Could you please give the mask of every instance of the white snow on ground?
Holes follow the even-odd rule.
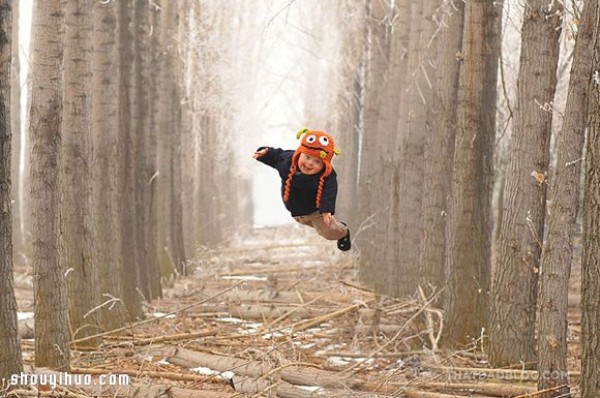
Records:
[[[267,281],[267,277],[265,276],[244,275],[240,275],[242,276],[223,276],[222,279],[229,280],[252,281]]]
[[[34,317],[34,313],[32,312],[17,312],[17,318],[19,321],[24,320],[31,319]]]

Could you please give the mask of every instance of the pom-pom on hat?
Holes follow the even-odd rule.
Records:
[[[334,155],[340,155],[340,150],[335,147],[334,139],[327,133],[323,131],[312,131],[305,128],[297,132],[298,140],[303,135],[302,140],[298,148],[293,155],[292,159],[292,163],[288,177],[285,184],[284,197],[285,203],[289,200],[292,179],[298,167],[298,160],[301,153],[321,159],[324,164],[324,171],[319,180],[318,189],[316,199],[316,207],[320,209],[320,205],[325,178],[331,174],[332,170],[331,162]]]

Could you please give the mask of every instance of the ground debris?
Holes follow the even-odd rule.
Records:
[[[148,304],[148,320],[129,326],[124,334],[101,334],[102,344],[97,351],[75,351],[71,372],[94,375],[125,374],[130,377],[130,384],[123,386],[59,388],[55,391],[15,390],[6,396],[46,396],[99,397],[187,397],[198,398],[261,397],[297,398],[314,397],[373,397],[444,398],[465,396],[474,397],[509,397],[535,393],[534,379],[519,382],[487,377],[488,374],[506,374],[485,368],[485,353],[473,350],[446,352],[437,350],[437,341],[433,341],[442,313],[431,306],[432,297],[421,297],[406,301],[378,296],[356,281],[357,257],[356,252],[340,253],[333,244],[326,245],[316,236],[291,226],[274,229],[256,230],[252,240],[233,242],[222,249],[200,251],[190,276],[176,281],[165,291],[164,298]],[[293,236],[295,240],[276,244],[273,236]],[[29,357],[33,356],[32,344],[23,344]]]

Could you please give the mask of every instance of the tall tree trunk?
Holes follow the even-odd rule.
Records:
[[[159,244],[162,254],[162,260],[173,267],[180,275],[184,273],[184,255],[182,225],[180,185],[181,175],[181,158],[180,101],[178,97],[178,82],[176,78],[176,46],[175,42],[177,22],[175,6],[169,2],[165,2],[160,14],[160,42],[161,54],[159,60],[160,68],[158,72],[159,76],[159,87],[163,93],[159,100],[160,133],[159,158],[160,175],[159,179],[160,211]]]
[[[91,111],[91,57],[92,19],[87,0],[71,0],[66,3],[66,29],[63,66],[64,74],[64,103],[63,108],[61,190],[62,202],[61,213],[62,262],[68,271],[67,282],[69,301],[69,314],[70,324],[74,339],[96,334],[98,325],[98,313],[89,311],[98,305],[97,274],[95,261],[91,198]]]
[[[381,271],[376,274],[378,280],[375,285],[380,287],[380,292],[396,296],[402,289],[403,281],[398,278],[401,266],[398,262],[398,246],[401,234],[399,230],[399,195],[397,183],[398,178],[397,159],[395,154],[398,131],[398,127],[401,121],[398,113],[403,112],[402,106],[406,97],[405,87],[410,54],[409,46],[411,31],[415,30],[415,24],[420,24],[420,20],[413,10],[420,10],[420,4],[413,0],[404,0],[395,4],[391,18],[397,18],[397,27],[391,31],[390,46],[389,66],[384,77],[386,83],[382,90],[383,94],[380,106],[380,116],[378,122],[377,139],[380,143],[376,157],[370,160],[374,165],[379,164],[376,168],[379,175],[378,183],[387,186],[381,205],[383,212],[380,216],[380,221],[375,227],[374,241],[378,242],[377,251],[379,255],[377,259],[378,267]],[[365,136],[369,135],[365,129]]]
[[[12,216],[13,252],[13,261],[18,265],[19,263],[24,264],[25,252],[25,238],[22,220],[20,219],[21,213],[22,199],[19,194],[18,186],[21,176],[19,172],[20,168],[20,157],[22,141],[21,138],[21,112],[20,99],[21,95],[20,72],[19,20],[19,11],[18,2],[16,7],[12,7],[11,48],[12,57],[10,79],[10,121],[12,136],[11,165],[11,186],[12,192],[11,197],[12,205],[11,212]]]
[[[14,292],[13,259],[11,216],[11,119],[10,114],[11,50],[11,41],[12,7],[14,3],[9,0],[0,0],[0,276],[0,336],[0,381],[8,380],[11,375],[20,373],[22,369],[22,364],[20,342],[17,326],[16,303]]]
[[[34,302],[35,341],[35,364],[67,372],[70,365],[70,358],[67,297],[65,274],[66,270],[60,262],[60,211],[61,205],[60,188],[62,108],[63,93],[62,88],[62,67],[64,15],[61,0],[48,0],[34,3],[32,30],[32,80],[35,84],[32,89],[30,120],[30,129],[32,149],[31,158],[31,204],[32,222]]]
[[[583,208],[583,221],[584,227],[582,273],[582,294],[581,307],[582,315],[581,319],[582,329],[582,361],[581,398],[594,398],[600,396],[600,364],[598,352],[600,344],[600,225],[598,221],[600,217],[600,152],[600,45],[600,6],[597,0],[586,0],[585,12],[592,15],[583,16],[584,29],[588,18],[592,18],[593,53],[590,57],[593,61],[591,68],[592,78],[587,89],[589,105],[588,134],[586,146],[585,174],[585,192]]]
[[[446,240],[445,231],[448,210],[447,197],[450,191],[450,183],[452,179],[452,161],[454,150],[454,141],[456,129],[456,105],[458,90],[460,61],[456,59],[456,54],[461,52],[464,20],[464,2],[458,2],[453,4],[446,3],[439,11],[439,20],[443,23],[436,34],[434,45],[438,55],[435,65],[438,69],[433,78],[434,90],[431,109],[435,109],[435,115],[431,115],[433,129],[426,137],[424,156],[425,174],[423,192],[422,212],[420,254],[421,286],[430,288],[437,292],[445,285],[444,269]]]
[[[396,192],[391,207],[397,207],[397,211],[392,210],[392,223],[397,224],[398,237],[389,234],[394,239],[399,239],[393,246],[394,241],[388,243],[387,247],[395,247],[395,254],[392,261],[396,264],[395,275],[391,277],[395,282],[394,294],[401,297],[414,294],[420,280],[419,251],[422,238],[421,231],[424,170],[424,148],[426,137],[433,134],[431,121],[427,117],[427,108],[431,109],[435,87],[432,81],[436,72],[432,67],[435,56],[433,49],[429,44],[433,39],[435,34],[434,15],[437,5],[435,0],[425,0],[413,5],[407,70],[404,79],[405,89],[401,99],[400,120],[397,130],[393,164],[397,175],[396,187],[391,189]]]
[[[362,41],[365,21],[363,16],[359,17],[354,23],[345,24],[349,15],[353,10],[353,5],[344,2],[338,7],[337,24],[348,28],[342,36],[342,42],[340,52],[342,72],[337,77],[342,81],[338,84],[340,88],[337,96],[334,100],[336,109],[333,113],[337,115],[332,131],[341,132],[340,138],[336,141],[342,150],[342,156],[337,167],[339,184],[337,214],[346,220],[352,231],[356,232],[361,220],[358,216],[355,208],[359,190],[358,173],[358,165],[359,151],[361,120],[361,109],[363,97],[363,88],[364,63],[360,56],[364,51]]]
[[[381,144],[377,128],[379,121],[382,98],[382,89],[389,60],[389,27],[386,16],[390,13],[384,0],[367,0],[367,41],[365,59],[366,70],[364,96],[363,124],[361,132],[361,140],[358,209],[360,220],[365,225],[358,241],[361,253],[360,278],[366,282],[374,285],[377,291],[383,291],[386,278],[386,271],[381,265],[381,261],[378,257],[381,252],[377,243],[378,229],[387,229],[386,212],[385,206],[381,205],[378,187],[382,186],[381,174],[376,162],[371,161],[377,158]]]
[[[117,18],[117,5],[114,1],[109,3],[95,2],[93,9],[94,23],[92,71],[92,114],[93,164],[92,171],[94,224],[100,300],[107,303],[101,310],[101,322],[104,330],[113,330],[123,326],[125,319],[121,298],[123,294],[120,283],[123,265],[122,253],[118,248],[123,238],[118,210],[120,196],[118,188],[118,170],[119,158],[117,151],[120,145],[118,132],[119,126],[119,79],[120,73],[119,64]]]
[[[600,23],[599,16],[594,13],[598,11],[598,0],[587,0],[584,5],[580,23],[578,27],[564,120],[562,131],[558,138],[556,168],[549,181],[549,199],[552,207],[548,213],[547,236],[543,247],[540,272],[538,305],[540,309],[537,345],[538,349],[538,390],[557,388],[553,391],[540,396],[544,398],[569,396],[567,372],[567,318],[569,283],[575,232],[580,194],[580,181],[582,152],[585,139],[585,126],[587,121],[588,97],[592,75],[592,56],[594,49],[594,35],[600,33],[598,29],[594,33],[594,24]]]
[[[160,297],[162,293],[161,288],[161,275],[166,276],[171,273],[163,273],[160,268],[159,255],[161,249],[158,243],[158,185],[160,180],[158,152],[159,152],[158,139],[160,133],[159,118],[158,118],[160,102],[158,79],[160,68],[160,58],[162,51],[160,45],[160,19],[162,11],[159,2],[157,7],[150,7],[150,23],[153,33],[149,39],[150,65],[148,78],[150,82],[148,89],[149,100],[148,104],[149,108],[148,125],[149,133],[147,145],[148,191],[148,203],[146,207],[148,258],[148,264],[150,275],[150,291],[153,298]]]
[[[131,96],[135,94],[132,86],[133,76],[133,48],[132,44],[133,38],[131,27],[133,0],[118,1],[118,19],[120,64],[119,87],[119,106],[120,144],[117,155],[119,160],[118,168],[120,200],[118,202],[122,236],[120,248],[122,252],[123,264],[121,279],[121,290],[123,294],[122,298],[126,306],[129,320],[133,320],[143,317],[140,293],[138,287],[136,265],[138,261],[135,248],[135,230],[134,161],[134,133],[131,120],[132,114]]]
[[[553,8],[557,3],[553,0],[529,0],[525,7],[522,31],[520,65],[517,87],[517,102],[503,204],[503,218],[497,248],[493,295],[494,300],[490,328],[490,360],[495,367],[524,363],[530,368],[536,360],[535,344],[536,306],[539,264],[542,247],[546,201],[546,186],[545,177],[548,171],[552,115],[545,107],[553,102],[556,85],[556,70],[559,52],[560,21],[559,10]]]
[[[146,207],[148,203],[148,184],[150,177],[147,167],[148,162],[146,148],[149,133],[148,114],[148,107],[149,101],[147,89],[149,72],[149,61],[147,52],[149,40],[150,27],[149,22],[149,11],[150,3],[146,0],[134,0],[133,30],[133,63],[134,67],[133,86],[133,94],[131,98],[133,129],[132,127],[133,137],[132,141],[134,205],[133,211],[135,215],[134,235],[136,255],[136,261],[135,265],[139,292],[148,302],[153,298],[150,291],[148,266],[147,227],[147,220]]]
[[[487,0],[474,0],[466,3],[461,65],[457,106],[457,120],[452,187],[447,228],[446,268],[447,280],[445,303],[447,326],[446,343],[450,345],[468,345],[478,338],[487,324],[488,296],[490,278],[491,234],[492,223],[491,214],[491,192],[495,122],[496,94],[501,16],[501,7]]]
[[[182,179],[182,206],[185,211],[185,216],[182,221],[185,253],[194,253],[197,243],[194,233],[195,214],[193,193],[196,179],[195,164],[197,153],[195,146],[195,136],[192,120],[192,111],[190,98],[194,89],[191,77],[190,59],[192,52],[196,50],[195,46],[179,45],[181,54],[179,58],[186,61],[180,62],[181,74],[179,83],[181,95],[180,105],[181,109],[181,125],[183,146],[181,159]],[[177,40],[181,43],[186,43],[191,39],[192,35],[189,24],[192,5],[180,1],[176,6],[179,17]],[[242,8],[239,13],[245,13]]]

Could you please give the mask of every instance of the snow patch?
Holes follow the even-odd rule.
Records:
[[[19,321],[22,320],[32,319],[34,317],[34,313],[32,312],[17,312],[17,318]]]

